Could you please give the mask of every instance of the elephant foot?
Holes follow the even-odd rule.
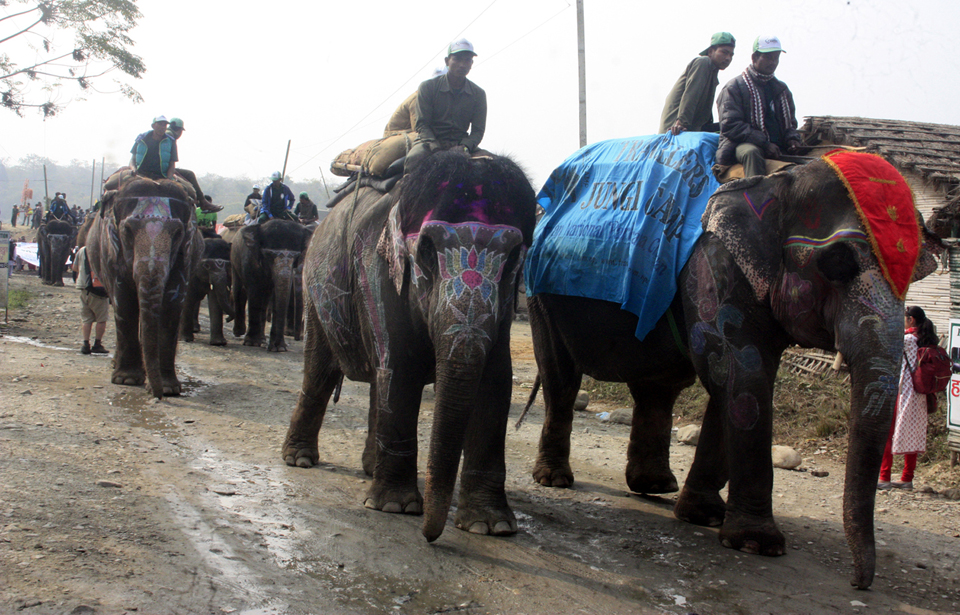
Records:
[[[695,492],[685,485],[674,506],[674,514],[676,518],[686,522],[702,526],[717,527],[724,524],[727,506],[717,491],[705,492]]]
[[[193,332],[196,333],[201,331],[201,327],[200,327],[199,323],[195,323],[192,328]]]
[[[237,321],[233,329],[233,334],[235,338],[244,337],[246,333],[246,327],[235,326],[240,324],[240,321]]]
[[[228,345],[227,341],[224,336],[220,335],[221,336],[211,336],[209,343],[209,345],[214,346],[226,346]]]
[[[294,441],[288,436],[283,445],[282,450],[282,456],[285,462],[289,466],[307,468],[314,466],[319,462],[319,453],[318,446]]]
[[[262,346],[264,341],[262,337],[255,337],[248,336],[244,337],[243,346],[253,346],[258,347]]]
[[[516,534],[518,530],[517,522],[513,511],[505,504],[499,507],[470,507],[462,503],[458,505],[454,521],[457,528],[474,534],[504,536]]]
[[[266,349],[270,352],[287,352],[288,350],[286,345],[284,342],[274,343],[271,342]]]
[[[42,284],[45,285],[53,285],[51,284],[53,283],[48,280],[42,280]]]
[[[194,336],[192,332],[183,332],[182,331],[181,336],[180,340],[185,342],[190,343],[194,342]]]
[[[148,392],[159,398],[166,396],[171,397],[179,396],[181,393],[181,384],[175,376],[162,376],[161,381],[161,390],[159,395],[154,391],[149,382],[146,383],[146,388]]]
[[[53,286],[58,287],[63,287],[64,285],[64,284],[61,279],[60,281],[53,282]]]
[[[146,379],[145,372],[142,368],[120,368],[114,370],[110,381],[114,384],[132,386],[140,386],[144,384]]]
[[[628,461],[626,472],[626,482],[632,492],[644,494],[660,494],[677,492],[679,488],[675,475],[668,469],[653,469]]]
[[[722,528],[719,533],[719,539],[724,547],[735,549],[748,553],[769,556],[782,556],[785,552],[785,539],[772,517],[761,517],[728,511]]]
[[[382,485],[375,480],[367,494],[364,504],[365,508],[378,510],[388,513],[398,513],[419,515],[423,513],[423,498],[415,484],[410,487],[390,487]]]
[[[533,471],[533,477],[536,482],[542,485],[551,487],[566,488],[572,487],[574,483],[574,476],[567,460],[560,462],[549,462],[540,454],[535,463]]]

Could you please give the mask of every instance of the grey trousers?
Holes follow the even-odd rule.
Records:
[[[766,174],[766,162],[763,154],[763,150],[755,145],[747,143],[742,143],[737,145],[735,153],[737,161],[744,166],[744,177],[748,177]]]

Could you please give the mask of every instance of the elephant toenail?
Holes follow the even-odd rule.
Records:
[[[291,455],[289,455],[284,458],[286,465],[291,466],[295,466],[296,464],[295,458]]]
[[[504,535],[511,534],[516,532],[516,528],[510,523],[506,521],[501,521],[496,523],[493,533],[495,535]]]
[[[297,459],[296,464],[298,467],[305,468],[309,468],[313,466],[312,462],[309,458],[305,457],[301,457]]]
[[[755,541],[746,541],[740,550],[746,553],[755,555],[760,553],[760,545]]]
[[[388,513],[402,513],[402,508],[399,503],[395,502],[389,502],[383,506],[382,511]]]
[[[422,514],[422,508],[418,502],[410,502],[404,509],[404,513],[409,514]]]
[[[726,548],[733,548],[733,546],[729,539],[722,539],[721,542],[722,546]]]
[[[483,522],[477,522],[470,526],[469,531],[470,533],[486,535],[489,534],[489,527],[487,523]]]
[[[375,511],[376,507],[374,501],[372,498],[367,498],[364,503],[364,507],[370,509],[374,509]]]

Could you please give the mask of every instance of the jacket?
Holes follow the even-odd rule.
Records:
[[[766,133],[751,124],[750,105],[750,95],[743,73],[727,83],[721,91],[717,101],[720,126],[720,136],[717,154],[717,163],[723,165],[732,165],[737,163],[735,151],[737,146],[742,143],[750,143],[763,149],[770,141]],[[783,135],[782,144],[792,141],[801,142],[793,97],[787,85],[774,77],[770,82],[775,93],[775,116],[779,118],[786,112],[791,119],[789,126],[781,126]],[[786,92],[788,109],[784,110],[781,93]]]
[[[418,89],[416,129],[419,141],[438,141],[445,144],[454,144],[465,145],[471,153],[477,149],[484,135],[487,110],[485,91],[468,79],[460,92],[454,92],[450,87],[447,73],[422,82]]]
[[[718,77],[719,69],[708,56],[699,56],[690,62],[673,87],[665,102],[661,118],[659,133],[668,133],[678,118],[687,131],[707,131],[713,122],[712,108],[717,87],[719,83]]]

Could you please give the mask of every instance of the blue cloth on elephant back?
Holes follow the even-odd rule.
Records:
[[[674,137],[668,134],[600,142],[580,149],[552,173],[537,197],[546,213],[536,227],[534,241],[525,262],[525,278],[528,296],[543,293],[577,296],[615,302],[640,318],[635,335],[642,340],[667,310],[677,290],[677,277],[702,232],[701,219],[708,200],[719,185],[711,172],[718,143],[717,134],[686,132]]]

